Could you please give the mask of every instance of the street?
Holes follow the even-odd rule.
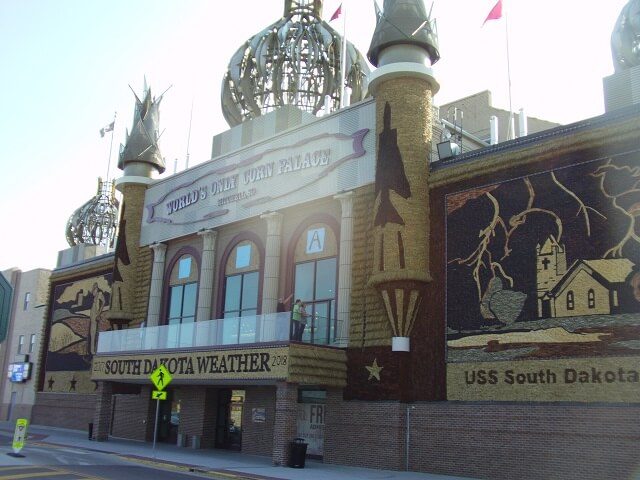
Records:
[[[220,475],[189,470],[189,466],[176,466],[165,463],[160,459],[127,458],[118,454],[104,453],[82,448],[52,445],[34,440],[27,440],[24,448],[15,456],[12,447],[12,436],[4,432],[0,432],[0,479],[4,480],[15,479],[54,479],[61,480],[84,479],[103,479],[136,480],[151,478],[155,480],[206,478],[218,478],[227,480],[231,477],[240,478],[244,477],[226,474]]]

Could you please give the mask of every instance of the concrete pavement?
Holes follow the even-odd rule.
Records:
[[[372,480],[380,479],[389,480],[472,480],[467,478],[423,473],[360,468],[327,464],[320,461],[307,459],[304,468],[293,468],[285,466],[272,466],[270,457],[250,455],[232,451],[205,449],[195,449],[160,443],[148,443],[116,438],[111,438],[105,442],[89,441],[87,432],[36,425],[29,425],[27,433],[27,439],[21,453],[28,455],[29,442],[38,442],[118,454],[122,456],[141,461],[150,461],[156,464],[167,464],[173,468],[177,467],[200,472],[219,472],[231,477],[288,480]],[[0,422],[0,430],[13,435],[15,422]]]

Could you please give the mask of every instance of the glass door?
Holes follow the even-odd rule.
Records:
[[[245,395],[245,390],[220,389],[218,395],[218,403],[216,419],[215,440],[215,447],[222,449],[241,450],[242,441],[243,407]]]

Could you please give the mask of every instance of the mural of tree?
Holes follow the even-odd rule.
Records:
[[[627,163],[618,163],[608,160],[605,164],[597,168],[593,175],[600,180],[600,190],[611,203],[627,220],[627,226],[621,239],[605,253],[604,257],[623,257],[625,249],[637,249],[640,244],[640,225],[636,220],[640,215],[640,167],[637,162]]]
[[[453,194],[447,197],[447,320],[450,331],[475,330],[483,327],[500,326],[536,319],[536,249],[550,238],[565,246],[568,266],[582,259],[627,258],[637,266],[640,262],[640,236],[636,219],[640,214],[640,170],[638,153],[634,153],[567,167]],[[498,313],[492,304],[501,305],[502,313]]]

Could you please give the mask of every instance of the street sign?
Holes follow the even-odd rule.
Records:
[[[153,371],[150,378],[157,390],[161,391],[171,382],[172,378],[168,370],[164,365],[161,365]]]
[[[16,426],[14,434],[12,446],[14,454],[18,454],[23,447],[25,442],[27,429],[28,421],[27,419],[18,419],[16,422]]]
[[[160,409],[159,404],[160,400],[166,400],[168,394],[162,390],[173,380],[168,370],[164,365],[161,365],[155,369],[149,377],[156,389],[152,394],[152,398],[156,400],[156,415],[153,440],[153,445],[154,457],[155,455],[155,447],[157,435],[159,413]]]
[[[152,399],[161,400],[166,400],[167,398],[167,392],[165,391],[161,391],[155,390],[157,391],[153,391],[152,395]]]

